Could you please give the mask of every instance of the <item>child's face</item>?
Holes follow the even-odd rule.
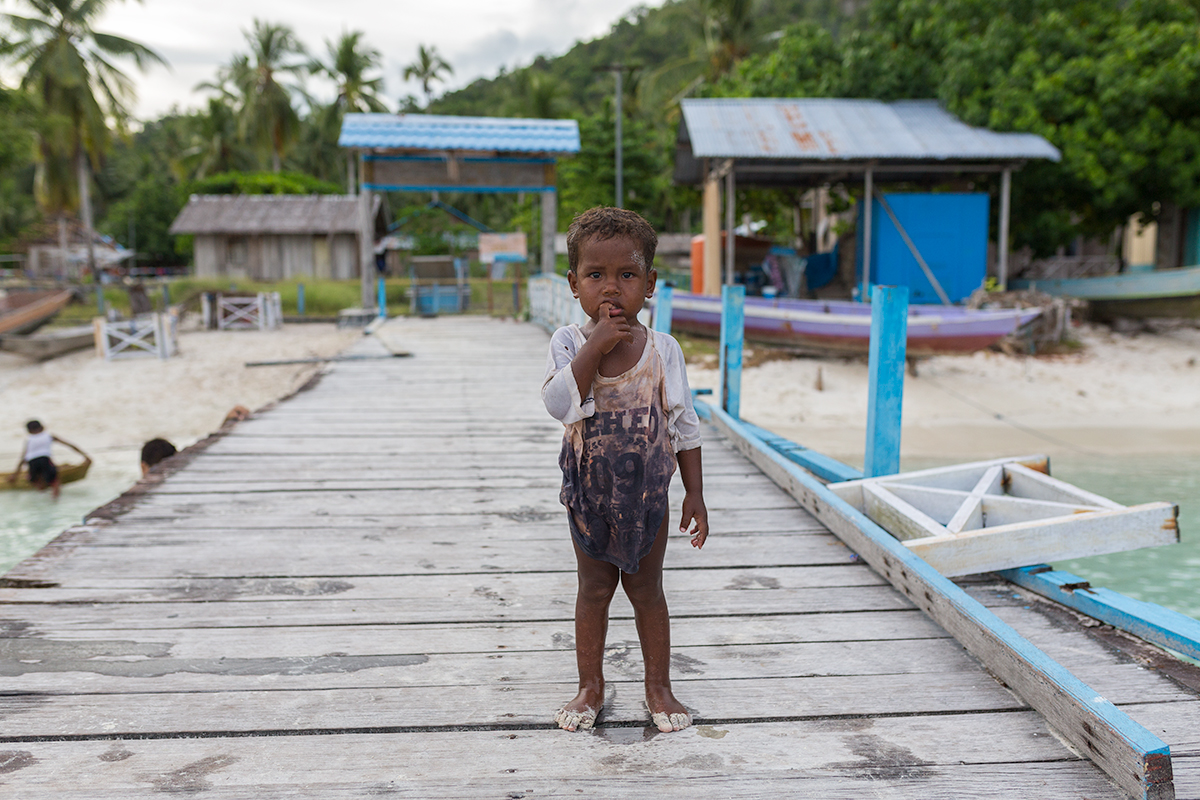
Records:
[[[632,324],[647,298],[653,295],[656,282],[656,271],[647,264],[636,242],[623,236],[600,240],[593,238],[581,243],[578,263],[575,270],[568,273],[568,279],[573,293],[579,300],[584,311],[593,321],[597,321],[602,303],[608,303]]]

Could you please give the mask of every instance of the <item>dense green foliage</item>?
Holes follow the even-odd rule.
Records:
[[[767,0],[668,0],[658,8],[635,8],[604,36],[437,97],[434,89],[454,71],[432,47],[422,47],[403,71],[421,83],[424,97],[397,98],[399,109],[446,114],[578,119],[583,151],[559,165],[560,228],[578,211],[615,200],[614,68],[621,68],[625,202],[661,229],[679,230],[699,224],[697,189],[672,185],[679,98],[687,96],[839,96],[883,99],[936,98],[971,125],[1044,135],[1064,153],[1062,163],[1030,163],[1014,178],[1014,241],[1045,253],[1081,234],[1105,236],[1135,211],[1153,217],[1162,202],[1200,206],[1200,5],[1193,0]],[[256,19],[243,30],[245,48],[198,88],[208,94],[198,111],[172,111],[133,134],[123,134],[124,104],[105,112],[101,131],[93,114],[75,125],[88,133],[87,156],[93,167],[98,228],[137,248],[152,263],[176,263],[182,256],[166,228],[191,192],[335,192],[351,182],[354,168],[336,142],[345,112],[384,109],[381,55],[361,32],[344,33],[315,57],[287,26]],[[68,136],[61,97],[47,90],[63,77],[47,66],[20,86],[0,90],[0,247],[37,221],[34,175],[57,176],[62,202],[42,205],[43,214],[71,206],[76,191],[69,156],[84,146]],[[525,230],[535,243],[540,208],[535,196],[443,194],[442,199],[496,230]],[[425,253],[456,244],[444,236],[471,230],[445,213],[423,211],[428,195],[389,195],[391,213]],[[739,207],[767,221],[769,234],[789,238],[796,192],[739,191]],[[7,15],[0,20],[0,58],[24,75],[30,63],[11,42],[48,47],[48,30]],[[21,0],[39,14],[58,4],[77,11],[105,5],[98,0]],[[328,103],[314,96],[305,83],[315,75],[336,91]],[[130,42],[122,55],[140,67],[153,57]],[[68,144],[56,162],[45,145],[56,135]],[[88,62],[86,48],[68,70]]]
[[[1187,0],[1023,0],[1000,5],[982,0],[914,2],[875,0],[865,26],[838,40],[811,22],[789,27],[772,52],[750,57],[712,91],[723,96],[836,96],[884,99],[936,98],[967,123],[1000,131],[1024,131],[1042,135],[1063,151],[1062,163],[1037,162],[1027,165],[1014,181],[1013,228],[1015,243],[1046,253],[1080,233],[1105,237],[1135,212],[1153,218],[1157,204],[1166,200],[1187,207],[1200,204],[1200,8]]]

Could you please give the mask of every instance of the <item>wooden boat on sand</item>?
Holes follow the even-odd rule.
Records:
[[[94,344],[95,334],[93,325],[83,325],[50,330],[26,335],[9,334],[0,336],[0,350],[11,352],[39,361],[47,360],[66,353],[90,347]]]
[[[0,291],[0,335],[30,333],[52,318],[71,300],[73,293],[69,290],[38,290],[16,291]]]
[[[746,339],[821,354],[862,354],[868,351],[871,316],[871,305],[846,301],[833,301],[747,297],[744,306]],[[907,356],[913,357],[972,352],[985,348],[1029,323],[1042,312],[1037,308],[1007,309],[970,309],[959,306],[913,304],[909,306],[907,342]],[[719,336],[721,299],[675,291],[672,301],[672,329],[694,334]]]
[[[1016,289],[1033,289],[1057,296],[1068,296],[1088,301],[1093,318],[1104,320],[1120,317],[1139,318],[1166,317],[1200,318],[1200,266],[1155,270],[1135,270],[1108,276],[1046,280],[1018,280],[1010,282],[1010,287]]]
[[[68,483],[76,482],[85,478],[92,463],[90,458],[85,455],[82,463],[58,465],[58,469],[60,484],[64,485]],[[16,482],[10,482],[11,473],[0,473],[0,490],[26,490],[36,488],[29,482],[27,470],[23,468]]]

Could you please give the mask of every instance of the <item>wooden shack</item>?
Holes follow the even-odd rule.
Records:
[[[194,236],[194,264],[196,277],[230,277],[269,281],[297,277],[352,279],[362,276],[358,197],[338,195],[193,195],[170,227],[171,234],[190,234]],[[376,197],[372,206],[377,237],[385,230],[380,200]]]

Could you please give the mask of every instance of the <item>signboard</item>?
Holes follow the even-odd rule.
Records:
[[[496,261],[498,256],[508,256],[500,261],[527,260],[527,255],[526,233],[522,232],[514,233],[479,233],[479,255],[480,261],[486,264],[491,264]]]

